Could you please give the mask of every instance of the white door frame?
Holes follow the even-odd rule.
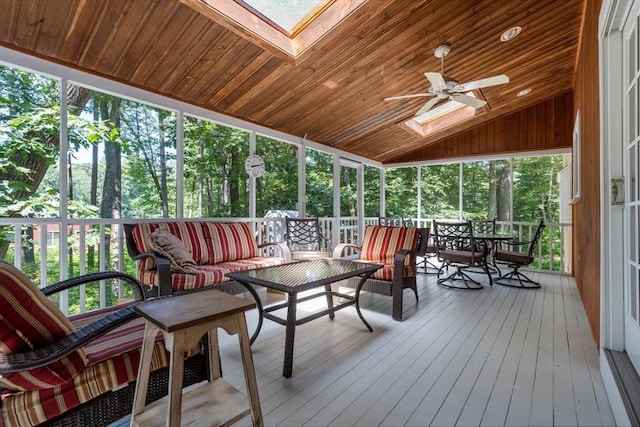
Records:
[[[621,396],[613,376],[613,372],[602,349],[621,351],[625,350],[624,331],[624,246],[620,243],[625,241],[623,228],[624,220],[624,206],[611,204],[611,178],[622,178],[624,141],[623,136],[623,112],[624,92],[622,54],[624,45],[622,30],[632,5],[639,0],[603,0],[599,18],[600,124],[600,155],[601,177],[600,187],[601,201],[601,268],[600,339],[600,367],[603,380],[616,421],[617,425],[628,425],[629,421]]]

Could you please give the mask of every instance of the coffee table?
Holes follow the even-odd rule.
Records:
[[[296,326],[327,315],[333,320],[335,311],[355,304],[357,314],[371,333],[373,330],[361,313],[359,305],[359,296],[362,285],[373,272],[383,267],[379,264],[371,264],[339,259],[322,259],[320,260],[304,261],[226,274],[230,278],[244,284],[248,289],[253,285],[259,285],[287,293],[287,301],[264,308],[257,294],[253,293],[259,313],[258,325],[254,337],[259,333],[262,323],[263,317],[286,326],[285,345],[283,376],[289,378],[292,374],[294,339]],[[325,296],[328,308],[300,318],[296,316],[297,303]],[[362,276],[354,295],[343,294],[331,290],[331,284],[355,276]],[[299,292],[311,290],[324,287],[322,291],[298,299]],[[287,307],[287,314],[286,319],[276,316],[272,312]],[[340,298],[340,302],[334,305],[333,296]]]

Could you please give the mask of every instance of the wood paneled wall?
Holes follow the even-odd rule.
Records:
[[[600,326],[600,220],[600,140],[598,80],[599,82],[598,33],[598,17],[602,0],[586,1],[585,19],[582,34],[582,44],[579,52],[574,93],[574,102],[575,110],[580,110],[581,118],[581,155],[582,159],[581,174],[581,200],[573,206],[573,272],[589,321],[594,338],[599,348]]]
[[[530,151],[572,147],[573,118],[574,114],[573,93],[569,91],[528,108],[510,114],[483,124],[467,131],[461,132],[434,144],[428,145],[410,154],[393,159],[393,163],[414,161],[418,158],[424,160],[480,156],[485,158],[487,154],[505,154]]]

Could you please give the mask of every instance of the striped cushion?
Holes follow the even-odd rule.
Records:
[[[258,249],[254,238],[248,223],[202,223],[204,235],[208,248],[209,257],[205,264],[216,264],[221,262],[234,261],[242,259],[252,258],[258,256]]]
[[[214,265],[201,265],[196,267],[197,274],[186,274],[174,273],[171,275],[172,279],[172,288],[175,290],[187,290],[205,287],[228,281],[230,280],[224,274],[231,272],[251,269],[281,264],[285,262],[284,258],[266,257],[255,257],[251,258],[221,263]],[[139,278],[142,283],[158,286],[159,277],[157,271],[142,271]]]
[[[0,353],[24,352],[40,348],[74,332],[74,328],[61,311],[20,271],[12,265],[0,261],[0,324]],[[67,357],[43,367],[20,372],[3,374],[0,378],[0,386],[10,390],[36,390],[54,387],[69,382],[85,368],[87,361],[83,350],[76,350]]]
[[[370,277],[370,278],[388,281],[393,281],[393,272],[394,268],[393,264],[386,264],[380,269],[374,272]],[[404,265],[403,277],[415,277],[417,272],[415,264]],[[360,262],[366,262],[368,261],[357,260],[353,261]]]
[[[360,259],[385,264],[393,264],[394,260],[395,254],[402,249],[416,249],[418,241],[419,233],[417,228],[403,227],[369,226],[365,230],[361,254]]]
[[[128,383],[136,379],[139,366],[140,350],[144,333],[144,319],[138,318],[106,334],[86,347],[89,365],[71,381],[56,387],[44,390],[8,393],[2,394],[2,418],[0,424],[8,425],[36,425],[54,417],[94,398]],[[105,316],[105,315],[122,307],[118,306],[87,313],[70,318],[74,325],[79,328]],[[168,365],[168,355],[162,340],[162,334],[158,334],[151,365],[153,371]],[[187,357],[200,351],[200,345],[188,352]]]
[[[179,238],[190,252],[193,257],[194,261],[198,264],[208,263],[209,255],[203,232],[202,226],[200,222],[170,222],[166,223],[151,223],[137,224],[133,229],[133,236],[137,250],[141,253],[148,252],[152,252],[152,240],[151,233],[162,226],[166,228],[170,233]],[[140,270],[150,270],[155,268],[155,264],[152,259],[148,258],[140,263]]]

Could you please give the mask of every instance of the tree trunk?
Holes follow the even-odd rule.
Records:
[[[90,195],[90,204],[93,206],[98,206],[97,198],[98,178],[98,144],[92,144],[92,161],[91,172]],[[89,245],[87,255],[88,271],[90,272],[97,271],[95,253],[95,245]],[[95,123],[100,121],[99,109],[94,97],[93,104],[93,117]],[[93,230],[97,231],[100,226],[92,226]]]
[[[160,190],[163,218],[169,218],[168,188],[167,185],[167,175],[165,143],[165,120],[168,113],[162,110],[158,110],[159,134],[160,162],[159,160],[161,170],[160,179]]]
[[[35,259],[34,242],[33,243],[34,235],[34,228],[29,226],[23,231],[25,240],[22,246],[24,251],[24,260],[25,264],[31,264],[35,263]],[[16,257],[21,256],[22,248],[16,248],[15,255]]]
[[[511,221],[510,209],[511,201],[510,193],[511,189],[511,172],[508,163],[503,162],[501,167],[497,168],[497,184],[499,190],[497,196],[497,221]]]
[[[120,199],[121,195],[121,149],[119,145],[109,141],[105,141],[105,176],[103,186],[101,209],[101,218],[116,218],[120,217],[121,205]],[[109,119],[115,128],[119,128],[120,122],[120,112],[121,98],[110,97],[100,100],[100,111],[102,119]],[[107,262],[106,264],[111,268],[110,261],[110,248],[111,230],[105,229],[105,255]]]
[[[487,219],[492,219],[497,217],[497,198],[498,178],[496,175],[496,161],[489,161],[489,195],[488,206]]]
[[[229,183],[229,195],[230,207],[231,211],[229,212],[231,216],[241,216],[240,207],[239,208],[240,199],[239,182],[235,173],[228,177]],[[241,169],[241,161],[237,153],[233,152],[231,155],[231,162],[230,171],[236,171]]]

